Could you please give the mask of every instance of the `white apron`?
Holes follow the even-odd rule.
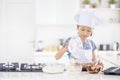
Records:
[[[75,63],[88,63],[92,62],[92,46],[89,40],[88,42],[90,46],[90,49],[85,50],[83,46],[83,44],[80,38],[81,37],[76,36],[78,37],[73,37],[70,41],[68,47],[68,49],[71,54],[71,58],[73,58]]]

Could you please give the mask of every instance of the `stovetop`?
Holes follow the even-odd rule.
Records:
[[[45,64],[40,63],[34,64],[36,63],[31,64],[25,63],[21,63],[21,64],[17,62],[13,63],[12,63],[6,62],[8,63],[0,63],[0,72],[43,72],[42,69],[43,66],[45,66]]]
[[[109,68],[105,70],[104,69],[104,74],[109,75],[120,75],[120,67],[111,67]]]

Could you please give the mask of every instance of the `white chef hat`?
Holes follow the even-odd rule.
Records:
[[[89,27],[93,28],[99,24],[101,23],[101,19],[100,18],[96,13],[94,9],[85,9],[83,10],[79,10],[75,16],[74,17],[75,20],[78,25],[88,26]]]

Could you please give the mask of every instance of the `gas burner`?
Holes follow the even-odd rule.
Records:
[[[0,72],[43,72],[42,69],[43,66],[45,66],[45,64],[37,63],[39,64],[32,63],[34,64],[22,63],[20,64],[16,62],[17,63],[11,63],[7,62],[9,63],[0,63]]]
[[[37,72],[41,72],[42,71],[42,67],[45,65],[38,63],[40,64],[34,64],[36,63],[31,64],[23,63],[21,65],[21,69],[20,67],[21,71],[28,71]]]
[[[120,67],[110,67],[103,71],[104,72],[104,74],[109,75],[120,75]]]
[[[19,63],[11,63],[7,62],[9,63],[0,63],[0,71],[16,71],[19,67]]]

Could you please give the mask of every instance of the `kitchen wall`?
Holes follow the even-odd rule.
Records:
[[[95,42],[98,44],[102,43],[103,44],[110,44],[114,42],[112,41],[118,41],[120,43],[119,35],[120,33],[119,28],[120,30],[120,24],[114,23],[112,24],[103,24],[97,27],[96,28],[94,31],[94,36],[93,34]]]
[[[66,25],[37,25],[36,27],[37,31],[36,36],[36,41],[40,40],[44,40],[46,43],[46,41],[49,42],[53,41],[54,43],[54,41],[62,38],[65,39],[68,37],[77,35],[77,32],[76,25],[70,25],[64,24]],[[102,24],[96,27],[94,30],[93,36],[91,37],[95,42],[97,45],[98,47],[100,43],[101,44],[111,44],[115,41],[118,41],[120,44],[120,40],[119,38],[120,30],[119,32],[120,28],[120,24],[115,23],[111,24],[107,23],[106,24]]]

